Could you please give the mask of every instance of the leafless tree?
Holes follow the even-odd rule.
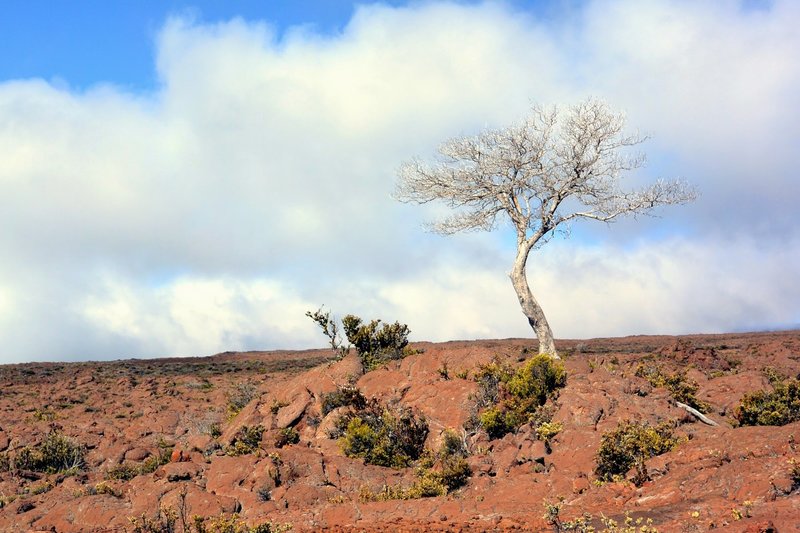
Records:
[[[439,157],[432,165],[415,158],[400,167],[395,197],[404,202],[425,203],[439,200],[454,210],[453,214],[428,226],[435,232],[447,235],[462,231],[494,229],[499,220],[509,220],[516,231],[517,251],[510,277],[522,310],[539,341],[539,352],[558,358],[551,329],[543,311],[531,292],[526,275],[526,264],[531,251],[547,242],[558,232],[566,232],[573,221],[583,219],[611,222],[623,216],[646,214],[659,205],[683,204],[694,199],[697,193],[684,182],[659,180],[647,187],[628,191],[621,189],[620,180],[626,173],[643,165],[645,160],[641,153],[629,154],[628,148],[644,142],[645,136],[624,133],[625,120],[623,114],[614,111],[603,101],[589,99],[565,109],[534,106],[524,121],[503,129],[486,131],[474,137],[457,137],[444,142],[439,148]]]

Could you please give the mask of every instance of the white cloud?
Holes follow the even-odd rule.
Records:
[[[764,11],[740,10],[737,3],[640,2],[592,1],[571,15],[545,21],[494,2],[475,5],[424,3],[410,7],[362,6],[340,34],[322,36],[300,27],[280,35],[267,23],[238,20],[204,25],[178,18],[167,21],[159,37],[156,64],[162,86],[153,94],[135,95],[104,85],[79,93],[36,80],[0,82],[0,274],[0,334],[5,360],[202,354],[221,350],[323,345],[304,311],[323,303],[334,310],[409,322],[417,339],[529,335],[505,274],[510,258],[504,234],[441,239],[420,234],[419,223],[430,209],[399,205],[390,198],[398,162],[413,155],[428,155],[443,138],[516,119],[532,101],[567,102],[594,93],[628,110],[632,124],[655,134],[647,148],[653,165],[645,175],[679,173],[700,186],[702,201],[644,224],[623,224],[611,232],[576,228],[576,240],[548,245],[532,263],[531,274],[558,336],[576,337],[644,332],[706,331],[795,322],[800,314],[788,276],[798,270],[796,216],[798,107],[798,6],[785,0]],[[657,239],[626,248],[616,244],[643,236]]]

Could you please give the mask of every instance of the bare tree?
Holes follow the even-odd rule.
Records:
[[[558,232],[567,233],[571,222],[582,218],[611,223],[622,216],[646,214],[656,206],[687,203],[696,197],[695,191],[684,182],[659,180],[644,189],[625,191],[620,186],[620,180],[627,172],[642,166],[645,160],[643,154],[628,155],[626,149],[647,140],[639,134],[624,134],[625,116],[612,110],[602,101],[589,99],[566,109],[534,107],[522,122],[503,129],[486,131],[474,137],[457,137],[444,142],[439,148],[437,161],[430,165],[416,158],[400,166],[395,197],[404,202],[425,203],[439,200],[454,210],[453,214],[428,226],[435,232],[447,235],[462,231],[493,230],[500,220],[508,219],[516,230],[517,251],[510,277],[522,310],[539,341],[539,352],[558,358],[551,329],[543,311],[531,292],[527,279],[526,266],[530,252],[547,242]]]

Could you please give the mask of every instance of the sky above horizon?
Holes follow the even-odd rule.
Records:
[[[404,205],[392,199],[398,165],[413,157],[430,158],[443,140],[522,119],[531,104],[569,105],[593,95],[626,113],[630,130],[645,132],[648,166],[625,178],[630,187],[662,177],[682,177],[696,186],[702,196],[691,205],[660,209],[657,217],[603,224],[575,224],[568,239],[557,239],[531,254],[528,277],[558,339],[793,328],[800,324],[800,227],[798,223],[800,95],[800,3],[789,1],[590,0],[525,2],[155,1],[131,2],[13,0],[4,4],[0,37],[0,362],[203,355],[229,350],[323,347],[326,340],[304,314],[323,305],[332,312],[408,323],[414,340],[533,337],[507,278],[515,252],[511,228],[446,237],[425,233],[422,224],[442,211],[440,207]]]

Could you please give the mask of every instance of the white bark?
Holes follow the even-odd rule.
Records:
[[[462,231],[494,229],[499,218],[507,217],[517,234],[517,255],[510,276],[524,314],[540,341],[540,352],[557,356],[548,323],[542,310],[530,291],[525,268],[530,251],[548,241],[558,230],[566,233],[573,220],[583,219],[611,222],[622,216],[646,214],[656,206],[685,203],[695,198],[695,192],[683,182],[661,180],[640,190],[627,191],[620,188],[620,179],[626,172],[644,165],[644,157],[640,154],[628,155],[623,151],[644,141],[644,137],[623,134],[624,116],[611,111],[603,102],[590,99],[563,112],[556,108],[546,110],[538,106],[520,123],[501,130],[487,131],[476,136],[450,139],[439,147],[439,160],[431,165],[416,159],[401,165],[395,196],[401,201],[420,203],[442,201],[454,210],[452,215],[429,225],[430,229],[441,234],[450,234]]]

